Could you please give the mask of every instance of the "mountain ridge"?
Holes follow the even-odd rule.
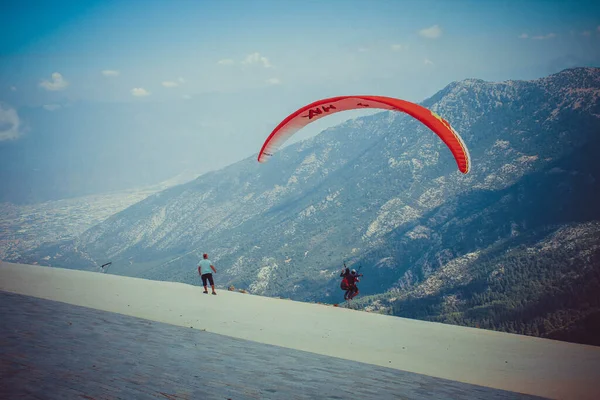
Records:
[[[401,113],[383,112],[347,121],[307,140],[282,148],[268,164],[258,164],[253,156],[224,168],[198,177],[195,181],[155,194],[85,232],[73,242],[38,250],[35,254],[52,253],[51,264],[93,269],[101,258],[114,260],[112,273],[193,283],[196,279],[193,266],[201,254],[207,251],[219,269],[217,284],[245,287],[260,295],[289,297],[305,301],[337,302],[341,296],[336,276],[343,261],[368,267],[369,273],[361,283],[362,295],[374,296],[402,287],[422,284],[438,269],[475,251],[484,251],[500,239],[528,232],[530,220],[522,216],[523,210],[536,210],[536,203],[546,201],[546,207],[536,215],[540,227],[553,223],[555,207],[585,206],[586,189],[598,200],[597,165],[589,155],[584,163],[576,164],[578,155],[599,148],[600,88],[600,68],[571,68],[538,80],[493,82],[471,79],[452,83],[421,103],[449,121],[469,146],[473,167],[467,176],[457,172],[455,160],[436,135],[417,121]],[[577,174],[561,177],[561,184],[575,193],[561,205],[558,198],[544,199],[552,191],[553,179],[528,179],[571,169]],[[598,216],[592,212],[585,217],[594,221]],[[508,199],[501,196],[504,190],[511,194]]]

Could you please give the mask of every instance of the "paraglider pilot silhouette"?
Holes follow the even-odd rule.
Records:
[[[344,300],[350,300],[360,293],[356,283],[360,282],[358,278],[363,276],[362,274],[358,274],[355,269],[349,270],[349,269],[344,262],[344,268],[339,276],[343,278],[340,287],[341,289],[346,291],[344,295]]]

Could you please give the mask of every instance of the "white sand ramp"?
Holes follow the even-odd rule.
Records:
[[[3,262],[0,266],[0,290],[16,293],[183,326],[262,343],[275,345],[473,384],[556,399],[600,399],[600,348],[497,332],[400,318],[325,306],[224,291],[215,296],[203,294],[201,287],[178,283],[162,282],[97,273]]]

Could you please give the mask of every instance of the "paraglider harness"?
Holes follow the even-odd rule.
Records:
[[[348,290],[349,288],[349,283],[347,279],[348,275],[350,274],[350,270],[349,270],[344,261],[344,268],[341,274],[339,275],[343,278],[341,282],[340,287],[342,290]]]

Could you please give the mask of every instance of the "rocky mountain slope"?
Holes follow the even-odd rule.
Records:
[[[434,295],[440,288],[464,286],[485,267],[490,274],[500,270],[501,254],[529,243],[540,243],[568,226],[587,227],[593,237],[595,226],[584,223],[599,220],[598,162],[595,155],[600,149],[600,68],[574,68],[534,81],[487,82],[471,79],[452,83],[422,104],[443,116],[458,130],[470,149],[473,167],[469,175],[462,175],[444,144],[427,127],[401,113],[387,112],[355,119],[327,130],[312,139],[283,148],[268,164],[258,164],[253,157],[200,177],[195,181],[160,192],[112,217],[68,243],[43,247],[19,261],[28,262],[43,254],[51,257],[48,264],[89,269],[105,260],[113,260],[113,273],[167,280],[197,282],[194,266],[202,252],[208,252],[219,270],[216,283],[246,288],[256,293],[312,301],[338,302],[342,299],[337,276],[343,260],[362,269],[361,293],[371,299],[363,307],[375,307],[376,295],[396,293]],[[598,264],[580,255],[578,259],[597,272]],[[398,307],[387,305],[388,312],[398,313]]]

